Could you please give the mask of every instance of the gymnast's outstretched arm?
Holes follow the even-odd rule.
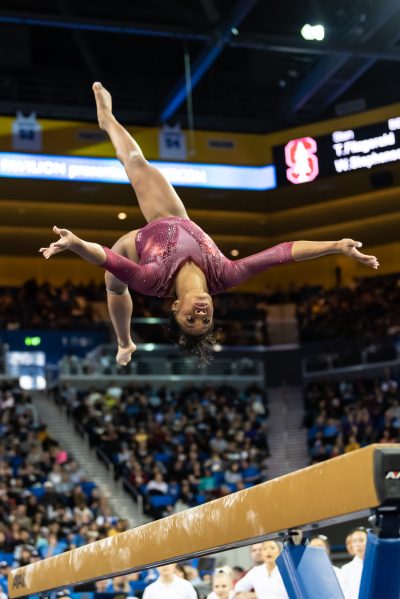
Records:
[[[248,257],[234,261],[227,259],[224,265],[224,284],[225,288],[233,287],[244,282],[254,275],[265,271],[272,267],[292,262],[308,260],[336,253],[343,254],[375,269],[379,268],[379,262],[375,256],[362,254],[359,250],[362,246],[361,242],[347,238],[337,241],[323,241],[319,242],[309,241],[303,241],[285,242]]]

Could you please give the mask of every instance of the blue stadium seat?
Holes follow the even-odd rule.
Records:
[[[166,453],[155,453],[154,456],[154,460],[157,462],[167,463],[168,462],[171,460],[171,455]]]
[[[220,487],[224,482],[224,472],[214,472],[213,475],[216,487]]]
[[[157,508],[169,506],[174,504],[175,502],[175,498],[171,495],[149,495],[149,501],[151,506],[155,508]]]
[[[260,476],[261,474],[259,468],[251,466],[242,470],[242,476],[245,481],[247,478],[251,478],[255,476]]]
[[[224,483],[224,484],[231,492],[235,492],[237,491],[237,487],[236,483]]]

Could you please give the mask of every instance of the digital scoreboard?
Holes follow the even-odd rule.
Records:
[[[329,177],[393,163],[400,161],[400,117],[393,117],[384,122],[352,129],[337,130],[328,135],[315,137],[307,136],[290,140],[282,146],[277,146],[273,149],[274,161],[278,186],[295,185],[314,181],[318,178]]]

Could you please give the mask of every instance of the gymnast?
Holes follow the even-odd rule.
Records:
[[[97,109],[99,127],[107,132],[136,194],[141,211],[148,224],[142,228],[125,234],[110,249],[95,243],[84,241],[68,230],[54,226],[53,231],[60,239],[39,250],[46,259],[62,251],[70,250],[89,262],[104,268],[109,314],[118,340],[117,363],[127,365],[136,347],[131,337],[132,300],[128,289],[152,296],[174,298],[170,311],[170,332],[181,349],[203,361],[207,361],[215,341],[212,296],[242,283],[257,274],[277,265],[316,258],[333,253],[341,253],[375,269],[379,267],[378,258],[360,253],[361,243],[350,239],[317,242],[309,241],[285,242],[246,258],[231,261],[224,256],[210,237],[189,218],[182,202],[174,189],[159,171],[148,163],[137,143],[113,115],[111,94],[97,81],[93,86]]]

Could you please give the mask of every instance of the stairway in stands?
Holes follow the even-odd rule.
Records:
[[[269,419],[268,438],[271,454],[268,460],[268,477],[271,479],[305,467],[309,464],[309,458],[307,446],[307,436],[306,431],[302,426],[304,412],[301,387],[282,387],[268,389],[270,415]]]
[[[67,418],[65,411],[58,406],[44,394],[38,393],[34,399],[41,421],[46,424],[50,433],[68,453],[72,455],[81,467],[88,479],[96,483],[102,495],[107,497],[114,514],[128,521],[130,527],[138,526],[148,521],[130,496],[123,489],[120,482],[114,481],[112,472],[98,459],[94,451],[90,449],[87,440],[81,437],[75,429],[71,420]]]

